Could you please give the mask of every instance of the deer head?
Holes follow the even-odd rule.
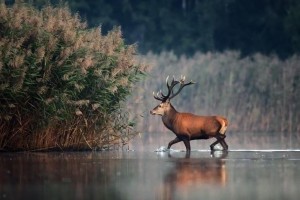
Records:
[[[156,95],[153,91],[153,95],[155,99],[161,101],[161,103],[152,110],[149,112],[153,115],[164,115],[168,110],[172,109],[172,107],[170,101],[173,98],[178,95],[185,86],[190,85],[196,83],[192,81],[185,83],[185,76],[181,76],[180,80],[175,80],[175,78],[174,76],[172,80],[170,85],[169,82],[169,75],[166,79],[166,83],[167,87],[168,90],[166,95],[163,94],[162,91],[157,92],[157,94]],[[180,86],[176,93],[173,91],[174,87],[178,84],[180,84]]]

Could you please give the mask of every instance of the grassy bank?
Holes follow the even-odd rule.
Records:
[[[67,6],[54,7],[48,6],[38,10],[27,4],[17,3],[8,8],[1,0],[0,7],[0,149],[5,150],[69,149],[98,149],[109,148],[127,143],[130,138],[136,134],[133,128],[133,123],[128,120],[128,115],[122,104],[131,90],[132,86],[139,78],[143,74],[144,66],[138,63],[135,58],[135,45],[125,45],[120,28],[115,28],[106,35],[101,35],[101,28],[87,29],[86,23],[81,21],[80,16],[71,14]]]

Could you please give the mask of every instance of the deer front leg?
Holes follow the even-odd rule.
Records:
[[[189,154],[191,150],[190,143],[189,139],[184,139],[183,141],[186,148],[186,150]]]
[[[169,142],[167,150],[168,148],[169,150],[172,145],[177,143],[181,141],[177,136],[175,139]]]

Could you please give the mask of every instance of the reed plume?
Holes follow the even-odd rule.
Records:
[[[66,5],[55,7],[48,5],[39,10],[28,4],[18,2],[10,7],[1,1],[0,6],[0,137],[0,150],[11,150],[62,149],[100,149],[123,145],[136,133],[132,128],[122,104],[131,91],[133,86],[139,79],[144,72],[144,67],[135,58],[135,45],[125,45],[120,28],[116,27],[106,35],[101,34],[101,28],[87,29],[86,22],[82,21],[78,15],[73,15]]]

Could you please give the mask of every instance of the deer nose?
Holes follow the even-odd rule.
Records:
[[[150,114],[154,115],[153,109],[152,111],[151,109]]]

